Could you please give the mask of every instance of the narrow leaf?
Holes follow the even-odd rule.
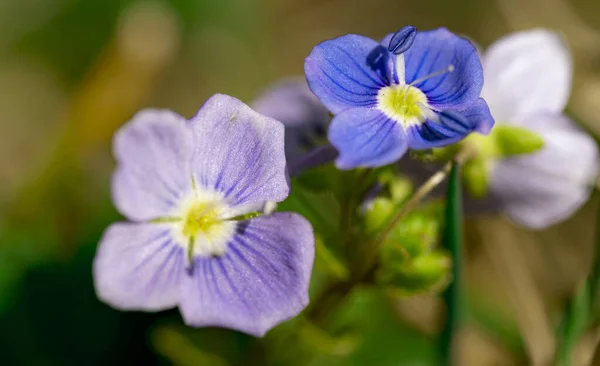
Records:
[[[442,238],[442,243],[444,247],[451,254],[452,260],[452,281],[449,285],[444,293],[444,299],[446,306],[446,323],[443,329],[440,339],[440,351],[442,358],[442,364],[449,366],[453,364],[452,359],[452,350],[454,337],[460,324],[461,310],[461,251],[463,234],[462,229],[463,220],[459,165],[454,163],[449,176],[445,217],[445,223]]]

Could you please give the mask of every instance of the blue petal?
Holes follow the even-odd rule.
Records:
[[[450,145],[459,141],[469,133],[464,133],[462,127],[458,130],[454,130],[444,125],[439,122],[435,122],[428,119],[423,124],[410,126],[407,130],[408,144],[411,149],[428,149],[436,147],[440,147]]]
[[[390,119],[377,109],[358,108],[349,110],[335,116],[329,130],[329,138],[331,142],[339,151],[339,156],[335,165],[340,169],[352,169],[360,166],[375,167],[389,164],[399,159],[406,151],[408,146],[402,126]]]
[[[184,279],[180,309],[186,324],[197,327],[212,326],[231,328],[256,336],[261,336],[277,324],[297,315],[308,303],[308,286],[314,258],[314,240],[312,228],[306,220],[297,214],[284,212],[257,218],[241,223],[238,232],[228,247],[227,253],[223,257],[203,258],[196,258],[192,273]]]
[[[117,309],[126,310],[134,310],[157,311],[175,307],[179,301],[180,293],[180,282],[185,270],[185,254],[183,248],[175,243],[172,238],[171,227],[165,224],[149,224],[115,223],[106,230],[100,242],[93,264],[94,284],[98,298]]]
[[[463,110],[445,110],[438,113],[435,121],[428,119],[422,124],[412,126],[407,129],[408,141],[410,149],[427,149],[446,146],[457,142],[464,138],[470,133],[475,131],[485,134],[489,133],[494,124],[494,120],[490,113],[488,106],[482,98],[480,98]]]
[[[197,114],[190,121],[196,140],[196,149],[192,162],[193,172],[197,186],[222,192],[232,206],[252,203],[261,203],[267,201],[280,202],[288,196],[289,189],[284,150],[284,127],[280,122],[257,113],[240,101],[230,96],[217,94],[206,101]]]
[[[480,133],[485,135],[489,134],[495,123],[495,121],[491,113],[487,104],[483,98],[479,98],[476,102],[472,104],[468,107],[460,112],[463,116],[469,120],[471,124],[475,126],[474,130]]]
[[[418,33],[412,46],[404,54],[406,71],[405,76],[407,85],[430,74],[446,69],[452,64],[453,70],[414,84],[426,94],[429,104],[436,109],[454,108],[461,109],[473,102],[480,96],[483,84],[483,70],[476,49],[468,40],[455,35],[444,28]]]
[[[312,91],[331,112],[338,113],[351,108],[374,106],[377,102],[377,94],[380,89],[390,84],[393,66],[393,62],[387,49],[372,39],[358,35],[351,34],[323,42],[315,47],[305,61],[305,74],[309,85]]]

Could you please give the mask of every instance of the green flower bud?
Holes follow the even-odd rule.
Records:
[[[403,177],[397,177],[389,183],[390,194],[393,202],[398,203],[406,201],[414,191],[414,186],[410,179]]]
[[[462,168],[463,182],[468,193],[474,198],[480,198],[484,197],[488,189],[488,177],[489,171],[488,167],[489,161],[482,157],[478,157],[467,162]]]
[[[396,263],[406,258],[410,259],[431,251],[435,246],[439,237],[443,207],[441,201],[435,201],[416,209],[415,211],[404,218],[394,227],[388,238],[382,247],[381,255],[382,261],[387,261],[391,263]]]
[[[364,220],[365,228],[367,232],[371,232],[376,231],[382,228],[390,218],[395,210],[395,206],[393,202],[389,199],[384,197],[376,197],[373,201],[372,205],[369,210],[365,213]]]
[[[501,124],[494,127],[492,134],[495,139],[498,152],[498,156],[503,157],[517,155],[531,154],[543,148],[544,144],[544,140],[537,134],[523,127],[505,124]]]
[[[400,264],[392,265],[389,263],[383,264],[377,275],[378,282],[385,285],[391,286],[397,291],[404,295],[408,295],[425,292],[440,291],[448,282],[450,276],[451,262],[449,255],[440,251],[436,251],[416,257],[411,260]]]

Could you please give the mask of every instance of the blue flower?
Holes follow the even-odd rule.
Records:
[[[419,33],[412,27],[405,27],[394,35],[390,34],[380,43],[363,36],[350,34],[326,41],[316,46],[305,60],[305,74],[311,90],[330,111],[335,114],[328,132],[329,140],[340,152],[336,165],[341,169],[349,169],[361,166],[375,167],[391,163],[399,159],[408,149],[426,149],[449,145],[457,142],[473,131],[487,134],[492,128],[494,121],[484,100],[480,98],[483,81],[482,67],[475,48],[468,40],[459,37],[443,28]]]
[[[178,306],[185,322],[192,326],[214,326],[225,327],[260,336],[275,325],[298,314],[308,304],[308,285],[314,257],[314,239],[311,225],[298,214],[282,212],[250,218],[246,214],[262,210],[268,202],[280,202],[288,196],[289,189],[284,152],[283,124],[257,113],[235,98],[216,94],[205,103],[190,121],[170,111],[149,110],[140,112],[115,135],[114,152],[118,165],[113,181],[113,201],[120,212],[131,221],[112,224],[105,232],[100,242],[93,266],[95,286],[98,297],[115,308],[126,310],[158,311]]]

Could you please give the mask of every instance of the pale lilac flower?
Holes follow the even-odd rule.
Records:
[[[116,133],[113,152],[119,165],[113,179],[113,201],[120,212],[131,221],[112,224],[103,235],[95,259],[93,269],[96,292],[101,300],[118,309],[156,311],[178,307],[186,324],[193,326],[216,326],[229,328],[260,336],[277,324],[298,314],[308,304],[308,285],[314,257],[314,239],[311,225],[298,214],[282,212],[246,219],[242,215],[261,210],[270,201],[280,202],[288,196],[289,189],[284,152],[283,124],[257,113],[235,98],[223,95],[215,95],[209,99],[190,121],[170,111],[150,110],[142,111]]]
[[[521,225],[532,228],[544,228],[568,218],[588,199],[593,183],[598,171],[598,149],[593,139],[577,127],[563,112],[569,98],[572,75],[572,61],[568,50],[558,35],[550,31],[538,29],[511,34],[495,42],[482,57],[485,83],[482,95],[488,103],[497,124],[511,124],[527,128],[542,137],[545,145],[542,149],[530,155],[520,155],[494,161],[491,167],[489,183],[492,194],[500,199],[509,217]]]

